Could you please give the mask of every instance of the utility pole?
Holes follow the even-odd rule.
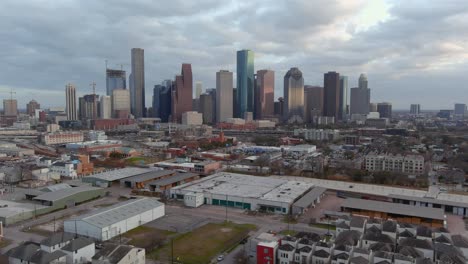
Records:
[[[94,81],[89,85],[92,86],[93,96],[93,119],[97,119],[97,106],[96,93],[95,88],[96,84]],[[106,64],[107,66],[107,61]]]

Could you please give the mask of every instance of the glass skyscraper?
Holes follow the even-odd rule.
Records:
[[[112,96],[112,91],[116,89],[126,89],[126,72],[123,70],[106,69],[106,95],[111,96]]]
[[[244,118],[245,112],[253,112],[254,110],[254,52],[250,50],[241,50],[237,52],[237,95],[238,113],[235,115],[240,118]]]

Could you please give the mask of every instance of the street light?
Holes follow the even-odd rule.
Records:
[[[171,263],[173,264],[174,262],[174,236],[172,236],[171,239]],[[174,229],[176,233],[178,232],[177,229],[177,227],[173,226],[171,226],[169,227]]]

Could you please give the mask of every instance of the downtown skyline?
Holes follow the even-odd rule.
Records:
[[[255,70],[270,69],[275,71],[275,99],[283,95],[282,78],[291,67],[298,67],[303,73],[305,85],[322,85],[324,72],[335,71],[348,77],[349,88],[357,87],[357,80],[362,71],[367,74],[372,92],[372,101],[391,101],[395,109],[407,109],[411,103],[418,103],[425,109],[450,108],[455,103],[468,102],[464,84],[468,83],[467,45],[462,33],[468,10],[454,1],[439,3],[430,3],[430,9],[420,3],[399,5],[397,1],[356,1],[334,2],[325,7],[316,1],[297,1],[296,5],[284,14],[272,7],[262,8],[254,19],[239,14],[240,25],[235,25],[228,17],[251,10],[256,3],[229,3],[224,7],[212,1],[202,2],[195,6],[177,7],[177,3],[169,4],[170,15],[157,12],[153,17],[150,13],[152,5],[139,2],[135,4],[136,16],[116,11],[128,25],[119,24],[123,31],[118,37],[106,35],[106,29],[115,30],[110,14],[105,11],[102,3],[85,4],[75,12],[91,12],[89,16],[100,13],[102,20],[89,19],[86,24],[89,35],[80,34],[80,29],[73,34],[62,31],[52,18],[64,15],[67,8],[78,5],[75,0],[50,7],[32,3],[24,9],[24,14],[14,17],[10,15],[21,8],[14,2],[2,1],[3,10],[14,11],[1,16],[7,31],[10,26],[20,28],[27,32],[40,28],[48,31],[49,39],[40,38],[33,34],[27,38],[18,32],[0,31],[5,48],[3,68],[0,72],[0,91],[7,91],[11,88],[17,92],[16,96],[20,109],[33,97],[44,106],[65,106],[63,88],[66,83],[74,83],[78,97],[92,92],[88,84],[95,80],[97,94],[105,94],[105,59],[109,64],[108,68],[118,68],[122,65],[127,74],[131,73],[129,51],[136,46],[145,49],[145,66],[146,106],[151,105],[152,87],[166,79],[172,79],[180,70],[181,63],[192,63],[194,81],[202,81],[204,90],[216,87],[216,72],[222,69],[233,71],[236,84],[236,50],[249,49],[255,53]],[[44,16],[35,16],[31,13],[35,7],[43,11]],[[141,15],[143,23],[138,27],[135,19]],[[28,23],[19,21],[28,14]],[[23,78],[23,72],[28,72],[31,78]],[[80,37],[79,46],[71,42]],[[184,18],[190,18],[191,23],[183,22]],[[3,100],[9,95],[4,93]],[[8,48],[11,43],[15,48]]]

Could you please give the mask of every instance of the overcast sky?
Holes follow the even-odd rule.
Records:
[[[336,71],[349,77],[349,87],[357,86],[357,79],[362,72],[367,73],[373,102],[391,101],[396,109],[407,109],[410,103],[420,103],[423,109],[452,108],[455,102],[468,102],[468,0],[423,1],[345,0],[341,1],[325,0],[237,0],[233,1],[205,0],[188,1],[181,0],[0,0],[0,98],[8,98],[10,89],[16,91],[20,109],[32,98],[36,98],[43,107],[65,105],[65,83],[75,83],[80,95],[92,92],[88,84],[95,80],[99,94],[105,93],[105,59],[111,67],[120,68],[121,64],[130,73],[130,48],[137,47],[145,49],[146,99],[149,106],[153,87],[165,79],[171,79],[180,72],[181,63],[192,63],[194,81],[203,81],[203,89],[215,87],[215,72],[221,69],[235,71],[236,49],[250,49],[255,52],[255,70],[269,68],[276,72],[275,99],[283,94],[283,76],[290,67],[298,67],[302,70],[306,84],[323,85],[323,72]]]

